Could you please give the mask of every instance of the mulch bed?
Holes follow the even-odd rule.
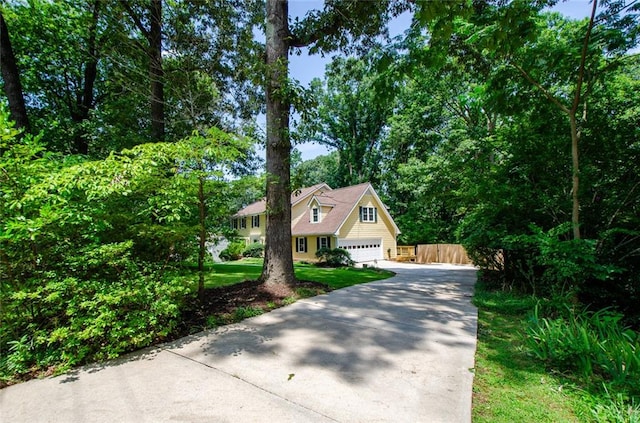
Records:
[[[202,330],[207,327],[207,319],[214,315],[223,318],[231,314],[240,307],[258,309],[268,311],[284,305],[283,300],[288,297],[298,298],[294,291],[300,288],[305,288],[316,291],[318,293],[328,292],[332,290],[328,285],[311,281],[297,281],[295,285],[289,289],[275,293],[271,292],[258,282],[254,280],[221,287],[205,289],[204,300],[201,304],[195,297],[193,306],[185,310],[181,324],[171,338],[176,339]]]

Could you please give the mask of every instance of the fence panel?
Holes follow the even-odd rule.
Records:
[[[418,263],[439,263],[462,264],[472,264],[463,247],[457,244],[423,244],[417,246],[416,261]]]

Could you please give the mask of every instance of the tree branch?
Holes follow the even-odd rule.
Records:
[[[556,98],[545,88],[539,83],[530,76],[523,68],[518,65],[514,63],[510,63],[510,65],[516,68],[522,75],[526,79],[540,90],[545,96],[549,100],[558,107],[562,111],[567,114],[571,114],[571,110],[563,104]]]
[[[145,38],[149,41],[151,36],[150,31],[145,28],[137,14],[133,10],[127,2],[126,0],[120,0],[121,4],[127,13],[131,18],[136,26],[142,33]]]

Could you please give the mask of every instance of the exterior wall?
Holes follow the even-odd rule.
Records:
[[[378,203],[372,195],[366,194],[361,199],[343,225],[339,234],[339,238],[344,239],[357,239],[382,238],[383,255],[385,259],[395,259],[397,255],[397,247],[393,225],[382,210],[382,205]],[[359,209],[360,206],[367,207],[377,207],[377,223],[367,222],[360,222]],[[389,249],[391,250],[389,255]]]
[[[321,190],[317,190],[310,193],[304,200],[297,203],[296,205],[292,206],[292,228],[303,218],[309,218],[309,213],[310,209],[307,206],[309,200],[314,194]]]
[[[293,236],[292,239],[291,246],[294,260],[303,261],[307,261],[311,262],[318,261],[316,257],[318,237],[316,236],[304,236],[307,240],[307,253],[300,252],[296,252],[296,247],[297,237]],[[337,238],[333,235],[330,239],[330,244],[331,248],[335,248],[337,244]]]
[[[259,215],[260,223],[259,221],[260,226],[252,229],[252,216],[246,216],[246,228],[237,230],[238,234],[240,238],[244,239],[247,245],[256,241],[265,244],[265,237],[266,233],[265,229],[266,225],[266,215],[264,214]]]

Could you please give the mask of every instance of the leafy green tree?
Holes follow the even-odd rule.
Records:
[[[155,114],[162,108],[164,131],[167,140],[177,140],[190,135],[194,129],[203,131],[212,126],[235,132],[243,130],[263,106],[259,80],[250,76],[256,72],[256,52],[262,46],[253,40],[253,29],[263,16],[263,10],[255,5],[243,5],[237,1],[212,4],[200,2],[107,2],[91,0],[50,2],[35,0],[31,2],[6,2],[2,7],[3,16],[12,32],[22,35],[11,42],[20,69],[28,114],[35,132],[45,131],[48,148],[59,152],[88,154],[92,157],[106,157],[109,153],[149,141],[152,125],[160,132],[160,119],[151,119],[150,102],[151,79],[158,98],[161,90],[163,99],[153,101]],[[162,57],[158,57],[158,36],[152,37],[156,47],[150,52],[151,20],[156,34],[160,12],[162,23]],[[153,78],[149,74],[150,63],[156,63]],[[155,20],[149,14],[153,4]],[[142,33],[137,24],[146,29]]]
[[[13,40],[19,65],[22,70],[22,79],[28,108],[37,111],[33,124],[35,130],[40,130],[44,127],[61,127],[65,137],[71,132],[73,144],[59,148],[82,154],[87,154],[90,138],[85,126],[96,105],[96,92],[100,91],[99,69],[98,64],[102,53],[99,49],[99,44],[105,44],[105,28],[100,24],[104,10],[100,1],[72,2],[67,1],[55,2],[35,1],[26,3],[11,3],[4,6],[6,18],[21,36]],[[56,110],[59,114],[57,123],[51,119],[51,110]]]
[[[320,183],[326,183],[333,188],[337,188],[341,186],[338,177],[338,168],[340,159],[337,150],[325,155],[321,155],[313,159],[304,161],[300,160],[296,160],[296,155],[297,149],[292,152],[292,189],[311,186]]]
[[[337,187],[349,186],[367,181],[377,185],[379,178],[380,146],[381,140],[385,133],[386,123],[392,112],[393,102],[393,94],[384,83],[384,75],[375,72],[373,56],[366,59],[336,58],[327,67],[324,84],[318,80],[312,81],[312,91],[318,104],[314,111],[304,114],[301,124],[301,137],[308,141],[312,141],[330,148],[338,152]]]

